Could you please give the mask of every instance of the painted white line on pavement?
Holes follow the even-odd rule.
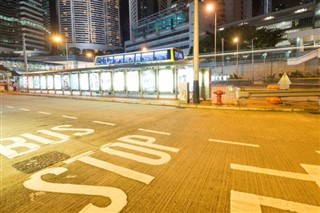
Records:
[[[171,135],[171,133],[157,131],[145,129],[140,128],[137,130],[141,131],[153,133],[165,135]]]
[[[39,111],[36,113],[42,114],[46,114],[47,115],[51,114],[51,113],[40,111]]]
[[[262,213],[261,206],[272,207],[277,209],[286,210],[293,212],[297,212],[320,213],[320,207],[312,205],[301,203],[275,198],[262,196],[248,193],[231,190],[230,205],[230,213],[243,213],[247,212],[254,213]]]
[[[99,121],[92,121],[95,123],[106,125],[114,126],[116,124],[112,123],[105,122]]]
[[[320,166],[318,165],[301,164],[300,164],[305,170],[309,175],[312,180],[315,181],[319,188],[320,188]]]
[[[154,179],[154,177],[146,174],[142,173],[126,168],[117,165],[104,161],[96,159],[88,155],[90,155],[94,153],[93,151],[89,151],[84,153],[83,153],[72,158],[64,161],[63,162],[67,164],[73,163],[75,161],[80,161],[87,164],[103,169],[110,171],[123,176],[129,178],[148,184]]]
[[[7,108],[15,108],[12,106],[4,106]]]
[[[238,145],[247,146],[259,148],[259,145],[255,144],[242,143],[238,142],[227,141],[215,139],[209,139],[209,141],[213,142],[222,143],[229,144]]]
[[[87,151],[87,152],[80,154],[74,157],[67,160],[63,161],[65,164],[69,164],[73,162],[78,160],[79,158],[90,155],[94,153],[93,151]]]
[[[74,120],[79,118],[71,116],[62,115],[63,118],[74,119]]]
[[[31,111],[28,109],[24,108],[20,108],[20,110],[25,111]]]
[[[231,163],[230,165],[231,169],[249,172],[258,173],[262,174],[275,176],[288,178],[301,180],[306,181],[313,181],[313,180],[309,174],[298,173],[282,171],[280,170],[276,170],[264,168],[257,167],[244,165],[237,164],[233,164]]]

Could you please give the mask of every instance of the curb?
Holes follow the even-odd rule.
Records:
[[[51,94],[29,93],[13,92],[9,92],[5,94],[15,95],[36,96],[42,96],[52,98],[62,98],[66,99],[85,100],[93,101],[110,102],[120,103],[133,104],[151,105],[158,106],[164,106],[184,108],[210,109],[211,110],[223,110],[246,111],[259,111],[282,112],[310,112],[316,114],[320,114],[320,107],[317,109],[292,108],[280,108],[260,107],[245,107],[237,106],[239,107],[231,106],[215,106],[217,105],[209,106],[205,106],[197,104],[193,104],[179,103],[167,103],[161,102],[157,103],[158,100],[152,101],[142,99],[138,101],[135,99],[131,99],[125,100],[122,98],[112,97],[112,99],[108,97],[76,96],[59,95]]]

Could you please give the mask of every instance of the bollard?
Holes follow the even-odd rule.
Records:
[[[213,93],[217,95],[217,101],[216,105],[222,105],[223,104],[221,100],[222,95],[226,93],[220,90],[218,90]]]

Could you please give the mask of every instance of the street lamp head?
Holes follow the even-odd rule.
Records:
[[[233,40],[234,43],[238,43],[239,42],[239,38],[237,37],[236,36]]]
[[[209,12],[211,12],[215,10],[214,4],[212,3],[208,3],[206,6],[206,10]]]
[[[61,43],[63,39],[62,38],[61,36],[57,35],[56,35],[52,37],[53,41],[57,43]]]
[[[86,55],[87,58],[90,58],[94,55],[90,52],[87,52]]]

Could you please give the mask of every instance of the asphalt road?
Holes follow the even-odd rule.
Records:
[[[59,212],[134,212],[142,213],[161,212],[232,212],[320,212],[320,146],[319,115],[307,113],[285,112],[255,112],[202,109],[196,109],[64,99],[28,96],[16,96],[1,94],[1,138],[0,142],[1,178],[1,199],[0,212],[5,213],[22,212],[26,213]]]

